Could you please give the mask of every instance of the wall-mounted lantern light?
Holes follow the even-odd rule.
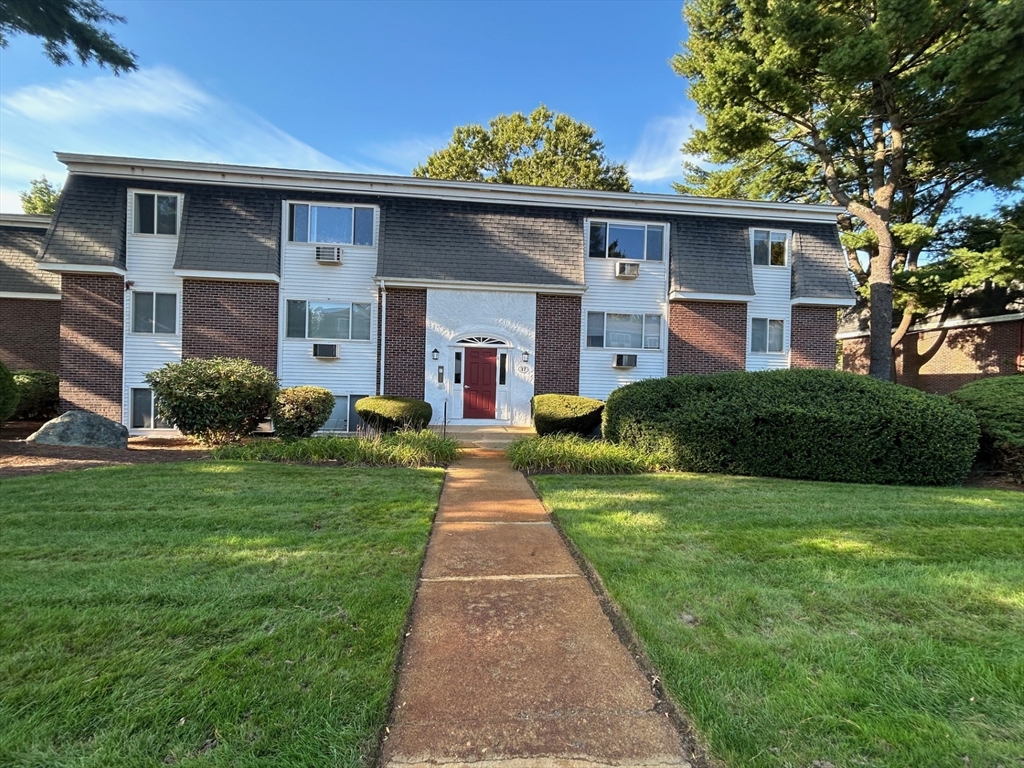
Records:
[[[527,351],[523,351],[522,356],[522,360],[525,364],[529,362],[529,352]]]
[[[435,347],[432,351],[432,360],[437,361],[439,358],[439,350]]]

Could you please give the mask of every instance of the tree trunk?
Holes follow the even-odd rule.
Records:
[[[878,251],[871,259],[869,282],[870,290],[870,356],[869,375],[882,380],[891,381],[893,376],[892,365],[893,356],[892,347],[893,294],[892,277],[892,261],[894,250],[893,236],[884,224],[880,227],[871,226],[878,240]]]

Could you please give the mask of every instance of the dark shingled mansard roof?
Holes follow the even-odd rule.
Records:
[[[0,224],[0,292],[54,295],[60,294],[60,276],[39,269],[36,260],[47,231],[47,226],[38,224],[41,217],[6,214]]]

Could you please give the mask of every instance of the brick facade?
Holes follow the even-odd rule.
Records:
[[[791,327],[791,354],[790,363],[792,368],[812,368],[834,370],[837,365],[837,347],[835,337],[839,315],[835,307],[819,306],[794,306],[792,310]]]
[[[427,294],[426,289],[404,289],[388,288],[386,296],[386,312],[384,376],[384,394],[424,399],[425,395],[425,357]]]
[[[939,337],[940,331],[909,333],[893,352],[897,382],[932,393],[947,394],[976,379],[1024,372],[1024,320],[950,329],[937,353],[923,364],[920,358],[928,351]],[[843,369],[855,373],[867,373],[869,362],[867,337],[843,340]]]
[[[264,283],[185,279],[183,283],[182,358],[238,357],[247,359],[277,373],[279,296],[277,283]]]
[[[124,278],[116,275],[89,275],[68,273],[62,277],[62,299],[60,303],[60,408],[62,412],[70,410],[88,410],[116,421],[121,421],[124,302]]]
[[[694,373],[707,374],[733,370],[744,370],[746,363],[746,332],[747,310],[744,303],[693,301],[670,301],[669,327],[668,374],[675,375]]]
[[[59,372],[60,325],[61,302],[57,300],[45,300],[0,298],[0,359],[10,370],[29,369]]]
[[[581,308],[581,296],[538,294],[536,298],[535,385],[535,394],[564,394],[577,395],[579,391]]]

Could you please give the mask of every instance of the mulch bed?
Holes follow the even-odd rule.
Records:
[[[187,461],[205,459],[208,455],[208,451],[183,439],[130,438],[128,450],[44,445],[25,442],[21,439],[11,440],[5,425],[3,438],[0,442],[0,479],[17,476],[31,475],[103,466]]]

